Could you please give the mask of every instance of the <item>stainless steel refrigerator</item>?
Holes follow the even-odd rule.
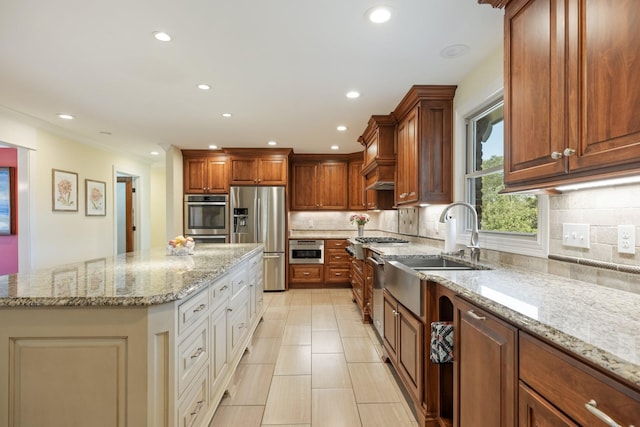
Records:
[[[231,226],[230,239],[231,243],[264,243],[264,291],[285,291],[285,246],[286,232],[285,187],[230,187],[230,216]]]

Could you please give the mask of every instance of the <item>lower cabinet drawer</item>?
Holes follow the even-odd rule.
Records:
[[[201,291],[195,296],[180,304],[178,308],[178,334],[181,334],[192,325],[200,321],[201,319],[206,317],[208,313],[209,303],[209,294],[207,289]]]
[[[586,426],[600,425],[599,414],[608,416],[622,426],[636,425],[640,419],[640,393],[589,366],[527,334],[521,332],[519,341],[520,379],[548,401],[578,424]]]
[[[208,319],[205,319],[199,326],[178,345],[178,390],[179,396],[181,396],[193,378],[207,362],[209,357],[209,338]]]
[[[324,277],[325,282],[349,282],[349,266],[348,264],[344,267],[325,266],[325,272]]]
[[[204,417],[208,412],[210,403],[208,378],[209,378],[208,368],[205,368],[200,375],[196,378],[194,382],[178,405],[178,422],[179,427],[191,427],[204,425]]]
[[[295,282],[306,282],[321,283],[323,280],[323,265],[317,264],[319,265],[290,265],[290,281]]]
[[[213,310],[217,309],[220,305],[225,304],[228,300],[231,294],[230,277],[226,276],[211,289],[211,306]]]

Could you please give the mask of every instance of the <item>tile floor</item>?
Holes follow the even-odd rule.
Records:
[[[297,290],[265,294],[266,312],[254,335],[252,351],[245,353],[236,373],[230,393],[224,397],[209,427],[255,427],[268,426],[291,427],[375,427],[379,426],[416,427],[417,423],[392,374],[390,365],[381,362],[379,343],[371,326],[361,323],[356,305],[351,301],[351,289],[335,289]]]

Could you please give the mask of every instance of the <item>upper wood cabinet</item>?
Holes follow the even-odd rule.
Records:
[[[366,209],[365,200],[365,182],[364,178],[361,174],[362,168],[364,163],[362,153],[356,153],[356,157],[350,159],[348,165],[348,209],[353,210],[361,210]]]
[[[358,140],[364,147],[364,162],[362,173],[365,177],[367,181],[367,189],[375,188],[379,189],[392,190],[394,185],[396,160],[394,149],[396,119],[391,115],[375,115],[370,118],[367,127]]]
[[[452,195],[452,144],[453,122],[453,102],[456,86],[436,86],[423,85],[412,87],[393,113],[397,120],[396,131],[396,173],[395,201],[398,206],[413,206],[425,203],[450,203]]]
[[[636,71],[640,65],[640,31],[640,15],[634,2],[538,0],[513,0],[505,7],[505,183],[508,191],[554,186],[558,184],[632,174],[640,168],[640,83]]]
[[[291,198],[291,210],[348,210],[348,159],[334,160],[313,160],[314,156],[299,155],[292,161]]]
[[[288,159],[291,149],[267,149],[263,150],[255,149],[227,149],[226,152],[230,155],[229,159],[230,169],[230,185],[286,185],[288,177]]]
[[[183,153],[183,181],[185,194],[227,193],[229,190],[228,161],[227,156],[222,154],[211,154],[211,152],[196,150],[185,150]]]
[[[395,151],[395,131],[396,119],[391,115],[373,115],[370,120],[367,127],[358,140],[365,148],[364,153],[364,163],[361,172],[365,180],[366,195],[365,193],[366,208],[370,210],[383,209],[392,209],[394,202],[393,191],[395,184],[396,158]]]

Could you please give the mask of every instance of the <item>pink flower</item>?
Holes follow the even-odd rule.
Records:
[[[368,214],[353,214],[350,216],[350,220],[351,224],[356,223],[359,225],[363,226],[370,221],[370,218]]]

